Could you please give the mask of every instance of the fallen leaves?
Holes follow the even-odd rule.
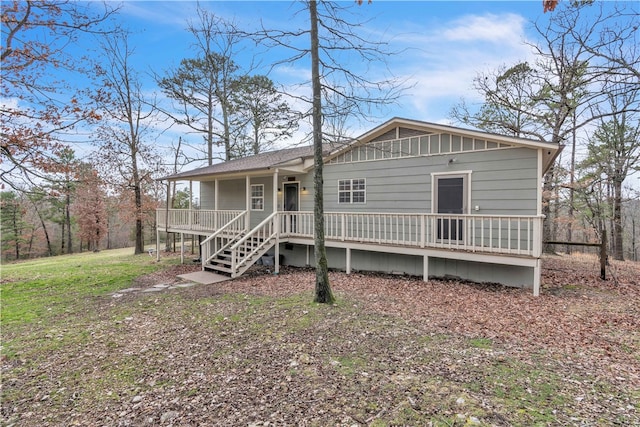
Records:
[[[639,266],[628,263],[614,264],[616,282],[600,282],[596,259],[570,257],[544,259],[543,291],[536,299],[529,290],[447,281],[423,282],[420,278],[371,274],[331,272],[331,282],[339,302],[334,306],[311,304],[314,276],[312,270],[284,269],[279,276],[256,270],[246,277],[214,285],[168,290],[156,294],[128,293],[117,299],[107,297],[97,300],[86,317],[70,317],[35,330],[30,346],[3,360],[3,419],[8,425],[19,420],[20,425],[315,425],[411,425],[480,423],[486,425],[580,424],[593,425],[604,419],[629,425],[640,422],[636,399],[640,389],[640,311]],[[200,268],[189,264],[140,278],[134,284],[142,288],[172,282],[177,274]]]

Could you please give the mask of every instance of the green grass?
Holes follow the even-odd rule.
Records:
[[[215,287],[185,288],[118,299],[108,297],[111,292],[131,286],[134,277],[176,264],[176,259],[165,259],[158,263],[146,254],[135,258],[129,250],[75,255],[4,265],[2,270],[3,384],[1,425],[73,425],[117,425],[121,413],[130,425],[159,424],[162,413],[178,407],[186,425],[246,425],[273,417],[273,424],[296,424],[299,420],[309,425],[369,425],[378,427],[404,425],[460,426],[469,425],[601,425],[609,418],[623,426],[637,421],[639,391],[594,375],[587,369],[565,363],[565,354],[511,352],[501,340],[438,332],[391,315],[366,310],[346,295],[335,305],[313,304],[310,292],[279,297],[232,292],[222,293]],[[145,398],[138,408],[131,403],[135,395]],[[619,416],[620,407],[629,414]]]
[[[107,250],[95,253],[90,252],[39,259],[2,265],[2,276],[3,284],[1,285],[2,307],[0,322],[3,326],[14,324],[27,324],[46,320],[50,317],[83,309],[82,302],[92,297],[103,295],[130,286],[134,278],[155,271],[168,265],[176,263],[176,259],[162,259],[159,263],[145,253],[134,257],[132,248],[114,250]]]

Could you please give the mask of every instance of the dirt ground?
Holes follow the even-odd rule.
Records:
[[[61,341],[3,360],[3,425],[176,425],[241,425],[248,426],[303,425],[377,426],[394,425],[640,425],[640,263],[611,263],[608,281],[600,281],[598,259],[586,256],[544,258],[541,296],[533,298],[531,291],[494,285],[432,280],[426,283],[417,277],[331,272],[331,285],[339,301],[334,308],[311,304],[314,275],[313,270],[284,268],[278,276],[258,268],[238,280],[153,293],[128,293],[118,298],[107,296],[94,300],[89,318],[69,319],[69,328],[83,327],[83,333],[43,327],[36,335]],[[139,278],[133,285],[142,288],[175,281],[176,274],[197,270],[199,265],[183,265]]]

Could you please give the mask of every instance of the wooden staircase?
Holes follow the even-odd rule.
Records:
[[[246,270],[256,263],[258,259],[277,243],[277,213],[273,213],[253,229],[249,231],[241,230],[239,226],[240,221],[244,222],[244,216],[245,212],[231,221],[202,242],[202,248],[203,252],[202,263],[203,270],[208,270],[227,275],[233,278],[241,276]]]

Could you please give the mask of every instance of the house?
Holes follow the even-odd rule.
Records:
[[[329,267],[344,270],[380,271],[432,277],[454,277],[480,282],[495,282],[513,286],[533,288],[534,295],[539,294],[542,223],[542,178],[562,149],[559,145],[412,120],[394,118],[342,146],[326,146],[324,153],[324,191],[325,235]],[[199,182],[200,209],[159,209],[157,213],[158,232],[164,231],[201,236],[202,269],[223,272],[237,278],[264,254],[274,255],[276,273],[280,263],[296,266],[313,265],[313,147],[296,147],[234,160],[168,176],[163,181]]]

